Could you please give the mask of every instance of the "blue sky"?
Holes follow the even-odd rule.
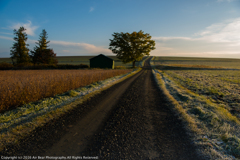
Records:
[[[113,55],[109,49],[109,40],[114,32],[130,32],[142,30],[146,33],[149,33],[156,42],[156,49],[149,54],[159,56],[209,57],[236,58],[240,58],[240,0],[143,0],[43,0],[39,1],[35,0],[0,0],[0,57],[10,57],[10,49],[13,44],[13,29],[19,29],[20,26],[24,26],[27,30],[29,49],[33,49],[37,40],[39,39],[39,35],[44,28],[47,32],[50,47],[60,56],[96,55],[102,53],[109,55]]]

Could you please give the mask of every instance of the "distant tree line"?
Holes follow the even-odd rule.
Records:
[[[27,65],[33,63],[34,65],[37,64],[57,64],[58,62],[56,58],[56,53],[54,53],[53,49],[47,48],[50,46],[46,45],[51,41],[47,41],[48,35],[47,37],[47,33],[45,29],[43,29],[39,39],[36,43],[37,44],[33,50],[31,51],[26,47],[29,46],[26,42],[28,38],[27,39],[27,34],[23,31],[27,30],[23,27],[20,27],[18,30],[14,29],[14,36],[15,34],[13,47],[11,47],[10,53],[13,65]]]

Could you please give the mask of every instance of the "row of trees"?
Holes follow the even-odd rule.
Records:
[[[48,43],[51,41],[47,41],[48,35],[47,37],[47,33],[45,29],[43,29],[39,39],[36,43],[37,44],[34,48],[34,50],[30,51],[27,47],[28,46],[29,46],[26,42],[28,38],[27,39],[27,35],[25,32],[26,29],[24,27],[20,27],[18,30],[14,29],[14,33],[15,35],[14,39],[15,41],[12,48],[11,49],[10,53],[13,64],[27,64],[31,63],[38,64],[57,64],[58,62],[56,58],[56,53],[54,53],[53,49],[48,48]]]
[[[146,34],[141,30],[138,32],[126,33],[120,32],[122,33],[115,33],[112,35],[114,39],[110,39],[110,45],[109,49],[114,53],[118,55],[117,56],[122,62],[127,63],[132,62],[135,68],[135,62],[141,60],[144,56],[149,55],[150,51],[155,49],[155,41],[151,40],[151,36],[147,33]],[[29,63],[40,64],[57,64],[58,62],[56,58],[56,54],[53,50],[48,48],[48,43],[51,41],[47,41],[48,35],[47,37],[47,32],[43,29],[39,39],[35,46],[34,50],[30,51],[31,53],[30,55],[28,47],[27,49],[28,44],[26,44],[27,38],[27,34],[23,31],[27,30],[23,27],[20,27],[19,30],[14,29],[14,34],[17,36],[13,38],[16,42],[14,43],[10,53],[12,60],[13,64],[25,64]]]

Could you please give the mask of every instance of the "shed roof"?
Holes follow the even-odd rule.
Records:
[[[113,59],[106,56],[102,54],[99,54],[99,55],[92,58],[90,58],[90,60],[95,58],[98,57],[103,56],[109,59],[115,61]]]

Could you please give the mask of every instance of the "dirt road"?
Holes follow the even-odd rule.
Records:
[[[130,78],[104,91],[100,94],[89,100],[83,104],[79,105],[76,109],[38,129],[31,134],[32,136],[27,138],[21,142],[19,146],[9,147],[7,151],[2,154],[9,155],[56,156],[89,156],[93,157],[98,156],[99,159],[165,159],[169,160],[192,159],[196,160],[201,159],[197,154],[194,146],[186,132],[181,122],[171,109],[171,107],[166,98],[157,87],[155,82],[148,61],[142,71]]]

